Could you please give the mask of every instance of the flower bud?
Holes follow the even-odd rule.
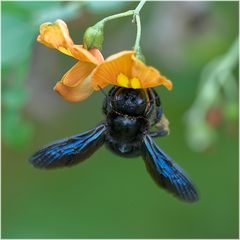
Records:
[[[93,26],[89,27],[85,32],[83,38],[84,46],[87,50],[88,49],[96,48],[100,50],[102,49],[102,45],[103,43],[104,37],[103,33],[104,23],[99,22]]]

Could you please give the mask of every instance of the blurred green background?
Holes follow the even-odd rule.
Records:
[[[75,167],[50,171],[34,169],[27,161],[34,151],[51,141],[75,134],[94,127],[102,119],[101,106],[104,96],[98,92],[84,102],[78,103],[68,103],[52,90],[53,86],[70,67],[75,63],[74,59],[41,45],[35,41],[40,23],[61,18],[68,23],[71,35],[76,43],[81,43],[84,30],[106,16],[137,7],[137,2],[2,2],[2,238],[238,238],[238,113],[237,108],[238,96],[229,102],[224,96],[220,87],[218,96],[207,110],[206,124],[216,137],[204,150],[194,148],[186,142],[189,124],[184,117],[201,91],[200,76],[206,65],[218,56],[225,56],[238,35],[238,2],[147,2],[141,12],[142,26],[142,48],[148,64],[156,67],[174,83],[174,90],[169,92],[162,87],[157,88],[170,124],[171,133],[168,137],[156,139],[159,145],[188,172],[200,193],[200,201],[194,204],[188,204],[180,201],[157,187],[148,174],[141,158],[126,159],[114,155],[103,147],[88,160]],[[136,28],[129,17],[107,23],[105,30],[105,39],[103,53],[105,57],[109,55],[125,49],[131,49],[134,43]],[[237,65],[233,68],[226,71],[231,71],[232,83],[238,85]],[[189,131],[195,136],[194,130]]]

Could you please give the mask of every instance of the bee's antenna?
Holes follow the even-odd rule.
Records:
[[[115,100],[107,94],[106,94],[102,88],[98,85],[96,86],[98,86],[100,90],[107,99],[114,102],[117,101],[119,100]]]
[[[98,84],[98,86],[100,90],[103,94],[105,97],[109,97],[108,96],[100,86]]]
[[[97,85],[102,93],[103,93],[104,96],[111,101],[117,101],[119,100],[114,100],[114,99],[104,92],[104,90],[100,87],[102,86]]]

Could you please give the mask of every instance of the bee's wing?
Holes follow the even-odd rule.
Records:
[[[76,164],[86,159],[92,155],[104,142],[105,137],[105,133],[107,128],[105,124],[101,124],[95,128],[87,131],[64,139],[50,144],[44,147],[33,155],[30,160],[30,163],[34,166],[40,168],[51,168],[67,166],[71,166]]]
[[[171,192],[181,199],[189,202],[198,201],[198,195],[196,190],[190,180],[181,168],[168,156],[163,152],[160,148],[152,139],[149,135],[146,135],[143,140],[143,156],[148,170],[157,184]]]

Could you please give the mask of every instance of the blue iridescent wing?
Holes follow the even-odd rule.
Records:
[[[198,200],[198,195],[196,190],[190,180],[184,172],[168,155],[163,152],[160,148],[152,139],[149,135],[146,135],[143,140],[143,156],[148,170],[153,178],[157,184],[171,192],[181,199],[189,202],[193,202]]]
[[[59,141],[54,142],[44,147],[33,155],[30,160],[30,163],[34,166],[40,168],[53,168],[58,167],[71,166],[76,164],[90,157],[99,147],[103,145],[104,142],[106,129],[107,129],[105,124],[101,124],[95,128],[85,132],[69,137]]]

